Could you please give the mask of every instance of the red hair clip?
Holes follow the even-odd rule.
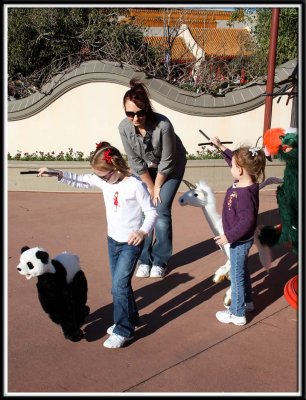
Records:
[[[100,141],[102,142],[96,143],[96,150],[101,148],[110,146],[110,143],[104,141]]]
[[[105,160],[107,164],[112,164],[112,156],[110,155],[111,151],[111,149],[109,149],[105,151],[103,155],[102,160]]]

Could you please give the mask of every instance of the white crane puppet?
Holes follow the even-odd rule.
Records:
[[[200,181],[195,185],[185,180],[182,181],[188,186],[189,190],[178,198],[179,204],[183,206],[188,205],[202,208],[205,217],[212,231],[214,236],[222,235],[224,233],[222,223],[222,218],[216,209],[216,204],[214,192],[209,185],[207,185],[205,181]],[[226,279],[230,279],[230,258],[229,249],[230,245],[227,244],[219,247],[226,256],[227,260],[225,264],[218,268],[214,274],[213,280],[216,284]],[[256,231],[254,238],[254,243],[257,247],[261,263],[268,272],[272,260],[270,247],[261,245],[261,244],[258,238],[258,232]],[[267,185],[275,183],[281,183],[282,179],[271,177],[260,184],[260,189]],[[224,306],[229,306],[231,302],[231,287],[226,292],[223,301]]]

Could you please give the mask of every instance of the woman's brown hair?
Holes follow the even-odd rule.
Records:
[[[133,77],[129,83],[130,88],[125,94],[123,98],[123,105],[125,109],[126,100],[129,100],[136,104],[139,108],[146,111],[146,122],[153,124],[155,119],[154,114],[153,108],[149,97],[149,93],[145,85],[137,79]]]

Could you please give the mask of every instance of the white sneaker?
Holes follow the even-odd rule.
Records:
[[[166,268],[161,268],[163,267],[153,265],[150,272],[150,277],[156,278],[160,278],[164,277],[166,272]]]
[[[116,324],[114,324],[107,329],[107,334],[111,335],[113,333],[114,327],[115,329]]]
[[[125,343],[126,342],[132,339],[133,339],[133,337],[129,338],[124,337],[115,333],[112,333],[109,337],[103,344],[104,347],[109,348],[122,348]]]
[[[111,335],[113,332],[116,325],[117,324],[114,324],[107,329],[107,334]],[[136,324],[135,329],[137,329],[137,325]]]
[[[223,323],[233,323],[233,324],[241,326],[246,324],[246,319],[243,315],[242,317],[233,315],[229,310],[224,310],[226,311],[220,311],[216,313],[216,317],[218,320],[219,321]]]
[[[136,273],[136,277],[149,277],[150,275],[150,271],[151,267],[148,265],[144,264],[140,264]]]

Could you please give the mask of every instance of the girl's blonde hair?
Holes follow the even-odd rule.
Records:
[[[93,153],[90,158],[90,163],[91,167],[99,171],[107,171],[118,170],[126,176],[130,176],[131,172],[126,160],[125,160],[118,149],[114,147],[108,142],[101,142],[96,144],[96,149]]]
[[[240,167],[245,169],[247,173],[251,176],[252,181],[255,183],[259,182],[259,178],[261,177],[261,182],[265,180],[265,175],[266,157],[263,149],[261,149],[254,147],[248,147],[244,146],[246,147],[241,147],[233,151],[233,157],[235,157],[236,164]]]

